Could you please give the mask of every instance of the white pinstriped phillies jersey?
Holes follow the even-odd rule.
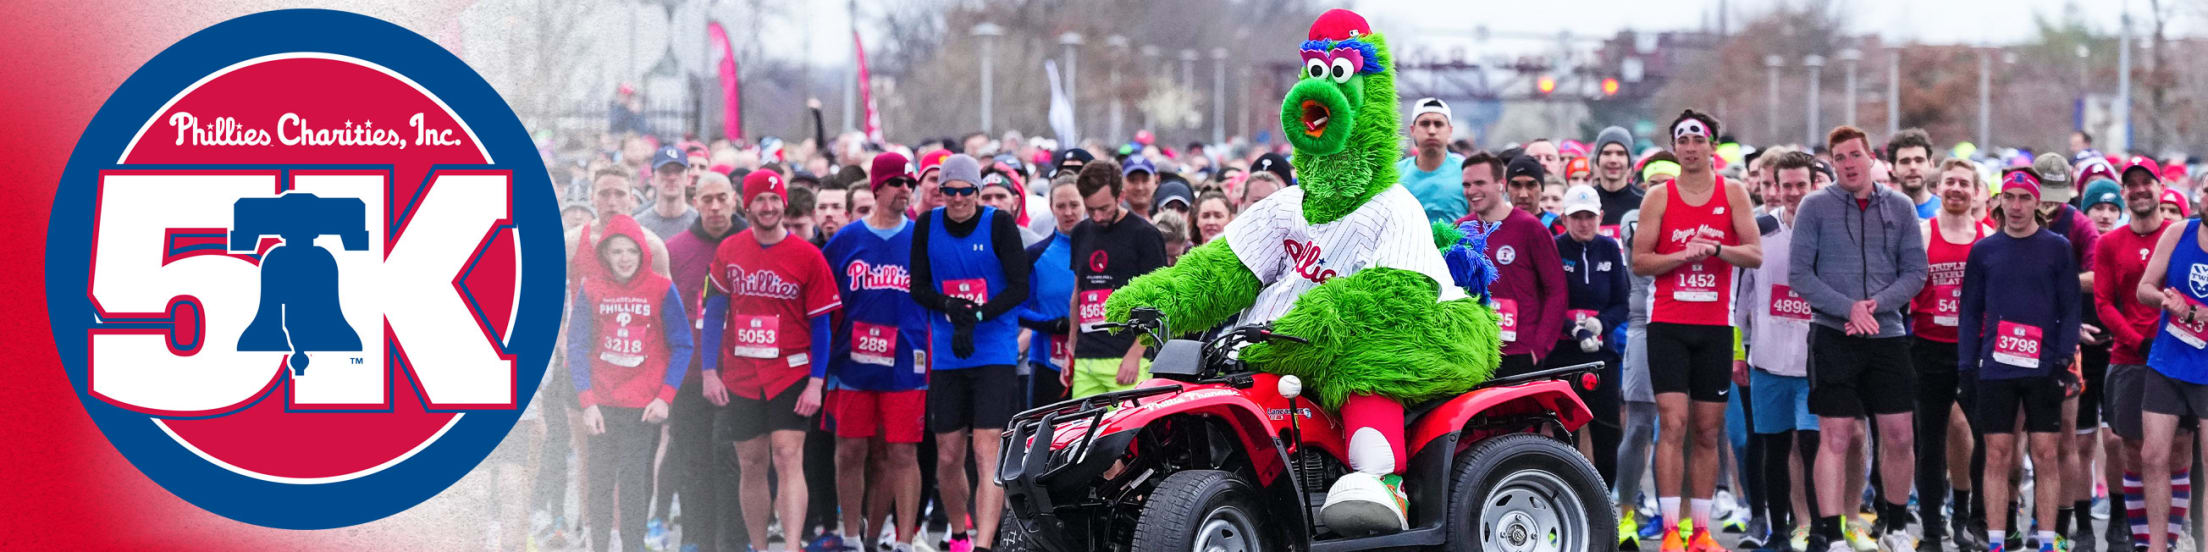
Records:
[[[1420,203],[1401,185],[1393,185],[1341,219],[1313,226],[1303,218],[1303,187],[1286,187],[1249,208],[1226,227],[1223,239],[1265,287],[1240,319],[1247,324],[1270,322],[1290,310],[1298,296],[1331,278],[1348,276],[1364,268],[1383,267],[1413,271],[1426,275],[1435,281],[1442,302],[1467,296],[1456,286],[1438,249],[1434,246],[1431,230]]]

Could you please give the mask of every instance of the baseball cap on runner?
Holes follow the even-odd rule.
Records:
[[[1415,122],[1419,116],[1429,113],[1436,113],[1441,115],[1445,120],[1453,122],[1453,117],[1451,109],[1443,100],[1435,97],[1428,97],[1417,100],[1414,104],[1412,119]]]
[[[1138,154],[1128,157],[1124,163],[1122,169],[1122,176],[1130,175],[1136,172],[1142,172],[1149,173],[1153,175],[1157,173],[1154,163],[1145,156]]]
[[[652,166],[654,170],[670,164],[682,167],[687,167],[687,160],[685,154],[675,146],[662,146],[654,153]]]
[[[2145,171],[2150,178],[2159,178],[2161,171],[2160,164],[2148,156],[2134,156],[2128,162],[2122,172],[2123,175],[2127,176],[2134,171]]]
[[[1288,158],[1277,153],[1269,152],[1259,157],[1251,166],[1253,170],[1266,172],[1274,174],[1285,185],[1291,185],[1295,183],[1292,172],[1292,166]]]
[[[2041,154],[2033,163],[2034,172],[2038,172],[2039,192],[2045,195],[2034,194],[2043,201],[2062,203],[2066,203],[2076,196],[2078,191],[2070,174],[2070,166],[2064,156],[2050,152]]]
[[[1563,198],[1562,213],[1567,216],[1582,212],[1601,214],[1601,204],[1599,196],[1593,187],[1586,185],[1576,185],[1567,190]]]
[[[1573,157],[1568,160],[1565,171],[1567,178],[1573,176],[1590,172],[1589,161],[1584,157]]]

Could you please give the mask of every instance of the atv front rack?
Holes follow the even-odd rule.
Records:
[[[1184,389],[1181,385],[1171,384],[1102,394],[1057,403],[1020,412],[1011,419],[1003,436],[997,481],[1006,491],[1006,504],[1014,511],[1007,521],[1018,525],[1042,550],[1076,550],[1064,540],[1066,520],[1061,519],[1045,481],[1075,465],[1089,453],[1106,416],[1115,405],[1157,395],[1177,393]],[[1080,438],[1061,454],[1053,454],[1052,447],[1060,421],[1087,420]]]

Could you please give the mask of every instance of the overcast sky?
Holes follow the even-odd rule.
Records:
[[[1346,0],[1398,41],[1430,35],[1445,43],[1465,41],[1481,23],[1496,33],[1513,31],[1553,36],[1567,29],[1580,36],[1608,36],[1621,29],[1658,31],[1702,28],[1706,20],[1714,23],[1720,0],[1477,0],[1442,2],[1430,0]],[[2034,16],[2050,18],[2082,17],[2091,28],[2113,33],[2125,8],[2129,8],[2139,33],[2146,33],[2148,0],[1830,0],[1854,12],[1851,32],[1874,32],[1890,43],[1918,42],[1938,44],[2003,44],[2027,40],[2035,31]],[[813,62],[828,65],[845,63],[849,59],[848,18],[840,3],[829,2],[800,16],[811,29],[810,52],[795,51],[804,40],[790,40],[774,55],[811,56]],[[2173,36],[2193,35],[2208,8],[2208,0],[2163,0],[2180,6],[2170,28]],[[1725,3],[1733,15],[1734,27],[1773,7],[1777,0],[1729,0]],[[1501,53],[1528,53],[1551,48],[1554,42],[1497,38],[1482,47]],[[862,24],[861,33],[873,34]]]

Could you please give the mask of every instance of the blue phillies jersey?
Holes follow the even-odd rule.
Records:
[[[864,221],[855,222],[833,235],[823,253],[834,275],[844,307],[830,344],[829,379],[832,388],[872,391],[900,391],[926,388],[926,363],[916,361],[916,351],[925,351],[929,330],[926,313],[910,296],[910,259],[915,224],[907,219],[897,233],[886,239],[864,227]]]
[[[1024,320],[1040,322],[1065,318],[1070,315],[1071,298],[1075,287],[1075,276],[1071,267],[1071,239],[1066,234],[1054,231],[1051,239],[1030,246],[1029,253],[1034,260],[1030,280],[1030,295],[1017,315]],[[1063,369],[1051,362],[1051,346],[1046,342],[1050,337],[1038,334],[1030,344],[1027,360],[1033,366],[1044,366],[1052,370]]]

